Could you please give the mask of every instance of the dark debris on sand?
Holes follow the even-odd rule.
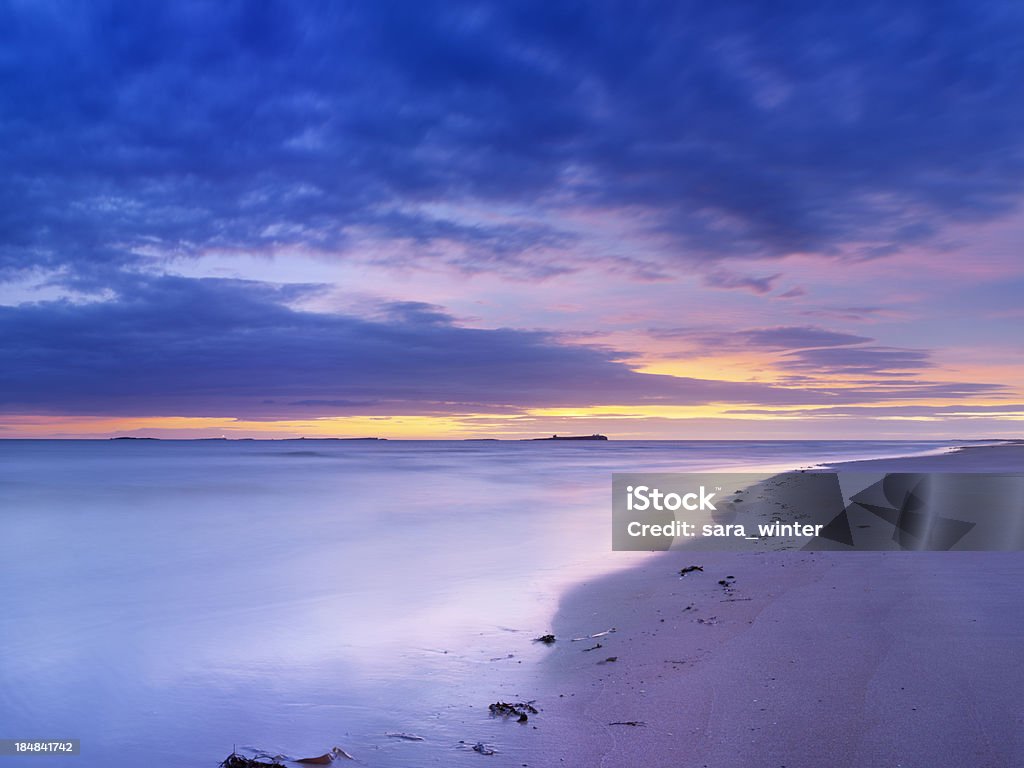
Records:
[[[517,722],[524,723],[528,722],[528,714],[538,714],[538,710],[529,702],[508,703],[499,701],[488,706],[492,716],[516,717]]]
[[[260,758],[258,759],[250,758],[240,755],[233,751],[226,759],[219,764],[220,768],[258,768],[268,766],[280,766],[283,765],[274,758]]]

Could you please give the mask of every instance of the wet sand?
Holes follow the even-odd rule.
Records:
[[[932,472],[1024,472],[1024,441],[1010,441],[1003,444],[968,446],[946,453],[886,459],[844,462],[828,467],[845,471]]]
[[[1024,764],[1024,552],[831,552],[717,553],[676,551],[653,556],[640,567],[577,587],[562,602],[552,628],[559,639],[542,665],[536,730],[523,734],[521,762],[531,765],[625,766],[802,767],[838,766],[1009,767]],[[1024,471],[1024,445],[974,447],[944,455],[846,464],[837,468],[898,471]],[[615,632],[594,639],[570,641],[615,627]],[[677,575],[687,565],[701,565],[705,570]]]

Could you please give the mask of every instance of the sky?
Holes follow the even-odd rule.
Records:
[[[601,433],[625,439],[924,439],[1021,437],[1024,414],[1024,6],[1015,1],[759,2],[258,2],[94,3],[0,0],[0,437],[309,437],[469,438]]]

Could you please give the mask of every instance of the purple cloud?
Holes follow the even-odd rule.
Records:
[[[0,308],[0,333],[7,340],[0,350],[0,409],[6,413],[232,416],[250,418],[281,418],[356,412],[388,413],[508,412],[525,408],[601,405],[688,405],[716,403],[791,405],[838,404],[918,397],[945,387],[966,396],[1002,391],[1000,385],[903,382],[880,387],[781,386],[638,373],[623,362],[626,353],[593,346],[566,343],[550,332],[460,327],[438,307],[420,303],[390,304],[379,320],[297,310],[288,305],[320,289],[316,286],[280,287],[245,281],[137,277],[123,281],[114,300],[90,303],[51,302]],[[861,358],[824,361],[833,367],[870,368]]]
[[[740,331],[736,335],[751,346],[769,349],[783,349],[794,350],[816,348],[843,347],[869,342],[871,338],[805,326],[790,326]]]
[[[806,295],[807,291],[802,287],[798,286],[781,293],[778,297],[787,299],[792,298],[798,298]]]
[[[813,371],[820,374],[891,376],[906,376],[911,372],[932,367],[928,351],[877,346],[844,347],[794,350],[786,353],[779,364],[786,369]]]
[[[759,277],[740,275],[726,269],[717,269],[705,275],[703,279],[704,284],[710,287],[728,289],[739,289],[748,290],[756,294],[765,294],[773,290],[774,284],[781,276],[781,272],[769,276]]]
[[[649,332],[656,338],[680,338],[700,345],[704,353],[722,349],[733,350],[739,348],[761,350],[795,350],[856,345],[873,341],[871,338],[809,326],[780,326],[780,327],[749,329],[733,331],[711,331],[693,328],[675,328],[653,329]]]

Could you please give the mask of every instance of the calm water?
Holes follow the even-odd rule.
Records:
[[[214,766],[235,746],[295,756],[317,755],[337,744],[371,766],[448,765],[481,759],[457,742],[495,741],[501,724],[488,718],[486,705],[498,699],[528,698],[540,648],[529,640],[547,631],[562,590],[590,576],[629,566],[644,554],[610,552],[610,474],[615,471],[688,471],[733,468],[788,468],[835,459],[903,455],[941,448],[932,442],[610,442],[606,443],[239,441],[0,441],[0,738],[82,739],[82,757],[0,758],[5,766]],[[416,733],[427,740],[412,742],[387,737],[386,732]]]

